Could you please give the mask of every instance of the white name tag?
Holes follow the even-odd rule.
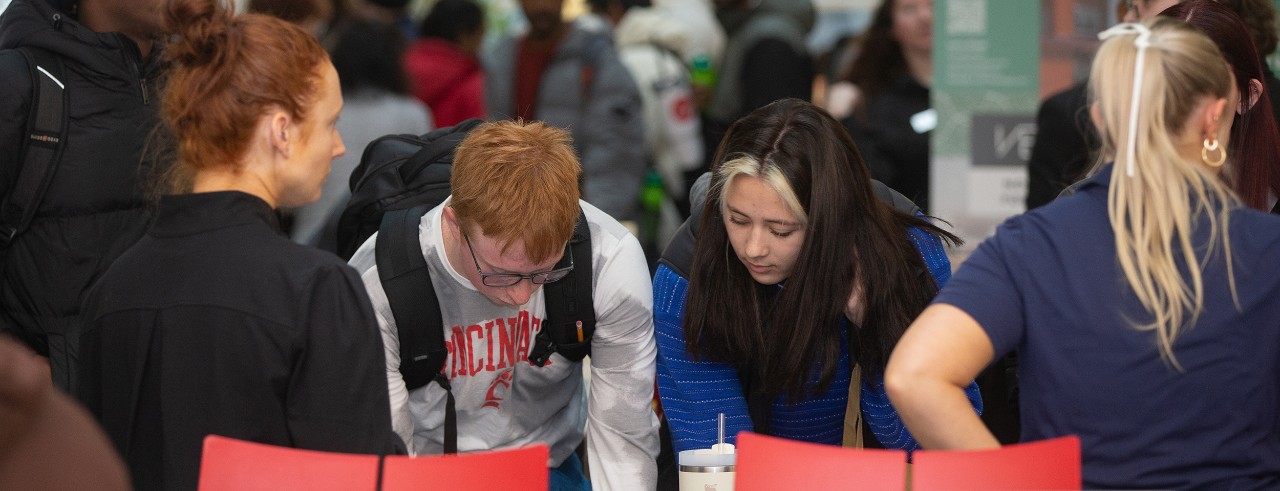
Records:
[[[911,116],[910,121],[911,126],[917,133],[922,134],[930,131],[936,128],[937,122],[937,111],[931,108],[915,114]]]

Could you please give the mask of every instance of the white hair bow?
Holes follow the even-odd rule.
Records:
[[[1152,45],[1150,39],[1152,33],[1145,25],[1134,23],[1122,23],[1105,30],[1098,35],[1100,40],[1106,40],[1118,36],[1137,34],[1133,41],[1137,49],[1132,89],[1128,129],[1128,138],[1126,147],[1126,171],[1128,176],[1132,177],[1134,173],[1134,163],[1136,152],[1136,136],[1141,84],[1144,72],[1145,50]]]

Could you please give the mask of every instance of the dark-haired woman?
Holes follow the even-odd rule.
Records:
[[[757,109],[733,125],[721,145],[700,222],[688,279],[664,263],[657,271],[654,282],[659,392],[677,451],[710,447],[717,440],[717,414],[726,414],[726,436],[731,443],[738,431],[750,430],[793,439],[838,445],[846,443],[844,427],[855,363],[860,369],[859,394],[861,413],[875,436],[866,445],[910,450],[917,447],[888,402],[881,376],[888,355],[905,329],[951,275],[942,240],[957,240],[920,216],[901,211],[882,200],[848,133],[824,111],[793,98]],[[980,407],[976,386],[969,387],[974,404]]]
[[[936,124],[936,113],[932,110],[929,93],[933,78],[932,48],[933,16],[933,0],[883,0],[859,45],[859,54],[850,67],[844,81],[831,88],[832,100],[843,99],[846,107],[832,108],[832,112],[849,114],[845,121],[874,177],[913,200],[928,213],[930,196],[929,139]],[[851,94],[841,98],[841,92]]]
[[[1245,20],[1223,4],[1210,0],[1196,0],[1179,3],[1164,10],[1158,15],[1182,20],[1211,38],[1231,67],[1237,91],[1241,96],[1233,118],[1231,144],[1227,150],[1230,157],[1223,177],[1246,205],[1255,209],[1280,213],[1276,198],[1280,196],[1280,137],[1271,103],[1272,95],[1265,88],[1266,72]]]
[[[484,90],[485,85],[483,69],[477,57],[485,34],[484,11],[474,0],[439,0],[420,25],[421,36],[409,49],[404,57],[405,66],[411,80],[412,93],[431,108],[438,127],[451,126],[470,118],[484,118],[486,114]]]
[[[282,446],[359,453],[390,451],[392,439],[382,343],[369,301],[355,272],[333,256],[291,242],[280,232],[274,209],[315,201],[332,159],[346,151],[334,125],[342,106],[337,74],[316,39],[298,27],[265,15],[234,15],[211,0],[171,0],[164,12],[175,37],[164,51],[173,67],[161,103],[162,119],[177,142],[175,194],[161,198],[154,223],[144,238],[111,266],[87,297],[80,397],[101,422],[129,466],[137,489],[196,489],[203,437],[215,434]]]

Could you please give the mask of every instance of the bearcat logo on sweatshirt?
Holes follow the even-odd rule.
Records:
[[[509,368],[501,373],[491,384],[486,394],[485,401],[481,407],[487,407],[500,408],[502,397],[497,395],[499,388],[505,390],[510,388],[513,377],[513,369]]]
[[[526,310],[522,310],[515,316],[495,319],[467,326],[453,326],[446,347],[449,353],[448,376],[450,380],[460,377],[469,377],[485,372],[500,372],[491,383],[482,406],[500,408],[501,403],[513,380],[513,369],[518,362],[528,363],[528,356],[533,339],[540,330],[543,319],[533,316]],[[546,365],[552,365],[550,359]]]

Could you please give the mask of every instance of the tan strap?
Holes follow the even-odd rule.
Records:
[[[862,432],[862,415],[860,407],[861,379],[859,365],[855,365],[852,372],[845,418],[844,417],[843,447],[864,448],[864,436]]]

